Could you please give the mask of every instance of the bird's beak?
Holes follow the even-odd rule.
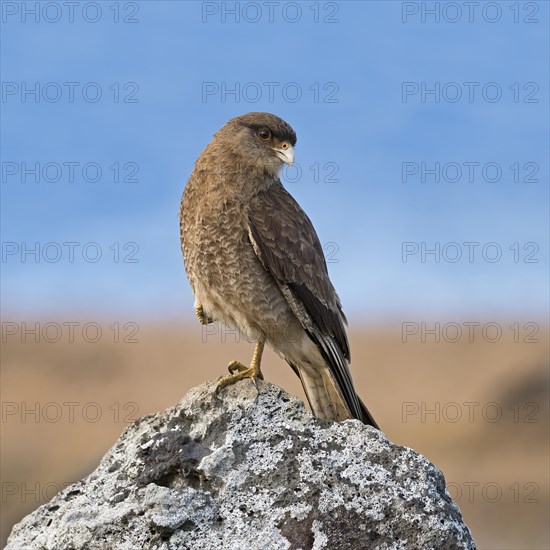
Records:
[[[279,148],[275,148],[276,155],[284,162],[291,166],[293,165],[295,156],[294,153],[294,147],[287,142],[284,142]]]

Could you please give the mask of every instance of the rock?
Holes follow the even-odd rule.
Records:
[[[410,449],[392,444],[381,432],[354,420],[331,424],[313,418],[301,401],[269,383],[259,383],[259,390],[247,379],[216,393],[213,381],[191,390],[179,404],[161,414],[146,416],[129,426],[91,475],[60,492],[57,496],[16,525],[8,541],[7,549],[119,549],[225,549],[229,550],[314,549],[472,549],[476,547],[458,509],[446,490],[442,473],[423,456]]]

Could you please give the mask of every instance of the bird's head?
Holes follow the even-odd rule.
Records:
[[[236,162],[241,162],[245,165],[254,167],[276,177],[285,162],[291,166],[294,161],[294,146],[296,142],[296,134],[290,125],[280,118],[270,113],[252,112],[229,120],[223,128],[217,134],[223,141],[224,146],[228,148]]]

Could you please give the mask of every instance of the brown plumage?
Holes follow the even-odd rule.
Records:
[[[262,378],[260,364],[264,343],[268,344],[289,363],[300,379],[313,412],[317,417],[329,420],[356,418],[376,427],[376,423],[355,392],[348,367],[350,354],[341,303],[330,281],[322,248],[311,221],[281,183],[278,176],[284,161],[292,165],[296,140],[295,132],[285,121],[269,113],[249,113],[230,120],[217,133],[197,160],[182,197],[180,216],[181,241],[186,271],[195,296],[195,307],[201,323],[220,321],[238,329],[257,344],[250,369],[235,361],[230,364],[230,370],[239,372],[221,381],[221,387],[243,377]]]

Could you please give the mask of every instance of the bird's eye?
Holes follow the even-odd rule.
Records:
[[[271,135],[271,133],[270,131],[266,129],[263,129],[258,132],[258,134],[262,140],[266,140],[270,139]]]

